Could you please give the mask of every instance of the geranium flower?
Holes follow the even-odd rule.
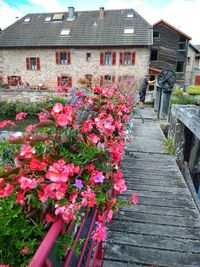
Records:
[[[95,134],[93,133],[88,136],[88,140],[94,145],[95,145],[99,142],[100,138]]]
[[[117,193],[123,193],[121,192],[126,191],[127,187],[126,188],[125,180],[123,179],[119,179],[119,180],[114,182],[114,188]]]
[[[135,205],[137,205],[139,202],[138,196],[138,192],[135,193],[134,192],[128,202],[130,203],[131,202]]]
[[[2,188],[4,184],[4,179],[2,178],[0,178],[0,198],[7,197],[11,195],[14,189],[14,188],[13,184],[9,183],[8,182],[4,188]]]
[[[95,123],[91,120],[86,120],[83,126],[82,125],[81,132],[83,133],[87,133],[93,129],[93,124]]]
[[[32,158],[29,167],[30,165],[30,170],[39,171],[41,171],[45,169],[47,164],[43,161],[41,162],[36,158]]]
[[[94,206],[96,203],[96,198],[95,198],[96,196],[94,192],[93,192],[89,186],[87,186],[87,190],[82,192],[81,191],[82,198],[83,196],[82,200],[82,204],[85,208],[86,206],[90,207],[94,207]]]
[[[101,222],[96,222],[96,226],[97,225],[95,230],[92,234],[92,236],[93,240],[97,240],[97,242],[105,241],[107,238],[106,230],[106,226]]]
[[[4,128],[8,126],[16,126],[16,124],[10,120],[3,120],[5,121],[1,121],[0,124],[0,129]]]
[[[36,152],[35,148],[32,147],[28,145],[22,145],[20,152],[20,157],[25,158],[31,158],[34,153]]]
[[[16,203],[19,204],[24,205],[25,201],[24,200],[24,196],[22,192],[18,192],[16,198]]]
[[[21,120],[25,118],[27,118],[25,117],[29,114],[25,112],[21,112],[17,114],[16,115],[15,119],[17,120]]]
[[[41,112],[37,114],[39,118],[40,122],[42,122],[47,120],[49,116],[49,113],[47,112]]]
[[[18,181],[19,181],[20,187],[21,189],[26,190],[33,189],[37,187],[37,183],[35,177],[34,179],[26,178],[28,177],[21,176]]]

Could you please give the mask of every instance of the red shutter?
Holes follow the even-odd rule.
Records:
[[[112,65],[115,65],[116,63],[116,52],[113,52],[112,55]]]
[[[18,83],[21,84],[22,80],[21,81],[21,76],[18,76]]]
[[[8,84],[10,87],[12,84],[12,77],[11,76],[7,76]]]
[[[61,84],[61,77],[58,76],[57,79],[57,85],[60,86]]]
[[[73,77],[69,76],[68,81],[68,86],[71,87],[72,87],[72,78]]]
[[[132,65],[135,65],[135,52],[133,52],[132,55]]]
[[[112,83],[115,83],[115,75],[113,75],[112,78]]]
[[[56,52],[56,64],[60,64],[60,52]]]
[[[71,64],[71,53],[69,52],[67,52],[67,64]]]
[[[122,65],[123,65],[123,52],[120,52],[119,64]]]
[[[100,86],[103,86],[104,81],[104,77],[102,76],[100,76]]]
[[[100,52],[100,65],[104,65],[104,53],[102,52]]]
[[[40,58],[36,58],[37,71],[38,70],[40,70]]]
[[[26,69],[29,70],[30,70],[30,58],[26,58]]]

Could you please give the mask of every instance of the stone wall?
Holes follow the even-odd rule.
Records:
[[[61,65],[56,64],[55,51],[67,51],[64,49],[31,49],[0,49],[1,64],[0,69],[3,73],[4,82],[7,82],[7,76],[21,76],[23,82],[28,82],[32,87],[37,87],[38,83],[43,83],[48,88],[55,88],[57,85],[57,76],[71,76],[73,85],[76,83],[79,78],[82,78],[86,75],[92,75],[93,79],[99,79],[100,75],[115,75],[116,79],[119,76],[133,75],[138,83],[148,71],[150,48],[142,48],[122,49],[70,49],[71,55],[71,65]],[[136,52],[136,61],[135,65],[119,65],[119,52]],[[100,52],[109,52],[116,51],[116,65],[100,65]],[[26,59],[31,57],[40,57],[40,70],[26,70]],[[91,53],[91,58],[90,62],[86,62],[86,53]]]
[[[8,89],[1,89],[0,87],[0,101],[12,102],[19,101],[24,103],[35,102],[42,102],[46,100],[52,98],[50,97],[55,96],[61,97],[64,95],[59,94],[59,95],[57,94],[53,91],[48,90],[44,91],[37,91],[31,90],[33,91],[28,91]]]

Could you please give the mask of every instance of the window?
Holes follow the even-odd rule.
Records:
[[[54,21],[62,21],[63,17],[63,14],[55,14],[52,19]]]
[[[125,28],[124,31],[125,34],[133,34],[134,33],[134,29],[132,28]]]
[[[46,17],[45,20],[45,22],[47,22],[51,21],[51,17]]]
[[[112,83],[110,82],[115,83],[115,75],[110,76],[112,75],[103,75],[105,76],[100,76],[100,86],[101,86],[105,85],[103,84]]]
[[[160,36],[160,32],[156,31],[153,31],[153,38],[159,38]]]
[[[31,18],[30,17],[26,17],[24,20],[24,22],[27,22],[25,23],[30,22]]]
[[[100,65],[115,65],[116,63],[116,52],[114,51],[112,52],[101,52],[100,55]]]
[[[191,57],[187,57],[187,64],[190,65],[191,63]]]
[[[86,61],[89,62],[91,61],[91,53],[86,53]]]
[[[9,87],[10,86],[16,86],[20,84],[21,84],[21,76],[17,76],[13,75],[14,76],[8,76],[7,78]]]
[[[64,76],[57,77],[57,85],[60,86],[65,85],[69,87],[72,87],[72,77],[68,75],[62,75]]]
[[[88,88],[91,88],[92,86],[92,75],[88,74],[84,76],[86,77],[85,78],[87,83],[86,83]]]
[[[40,58],[32,57],[30,58],[26,58],[26,66],[27,70],[40,70]]]
[[[55,53],[56,59],[56,64],[63,64],[61,65],[69,64],[67,65],[71,64],[71,55],[70,51],[59,51],[61,52],[57,52]]]
[[[127,16],[127,18],[133,18],[134,14],[132,13],[128,13]]]
[[[111,65],[112,63],[112,53],[110,52],[106,52],[105,55],[104,60],[104,64],[107,65]]]
[[[157,61],[158,57],[158,50],[151,50],[150,61]]]
[[[70,31],[70,29],[62,29],[60,33],[60,35],[65,36],[69,35]]]
[[[187,41],[186,37],[182,36],[181,35],[179,39],[178,50],[186,50]]]
[[[135,52],[120,52],[120,56],[119,61],[120,65],[135,65]]]
[[[66,64],[67,60],[65,59],[67,59],[66,54],[66,52],[60,52],[60,64]]]
[[[104,81],[110,83],[111,81],[111,76],[109,75],[105,75],[104,77]]]
[[[176,72],[180,73],[184,72],[184,61],[177,61],[176,70]]]

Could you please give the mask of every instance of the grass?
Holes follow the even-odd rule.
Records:
[[[173,139],[168,137],[164,142],[163,140],[163,144],[165,147],[168,155],[174,155],[175,153],[175,147],[173,141]]]

